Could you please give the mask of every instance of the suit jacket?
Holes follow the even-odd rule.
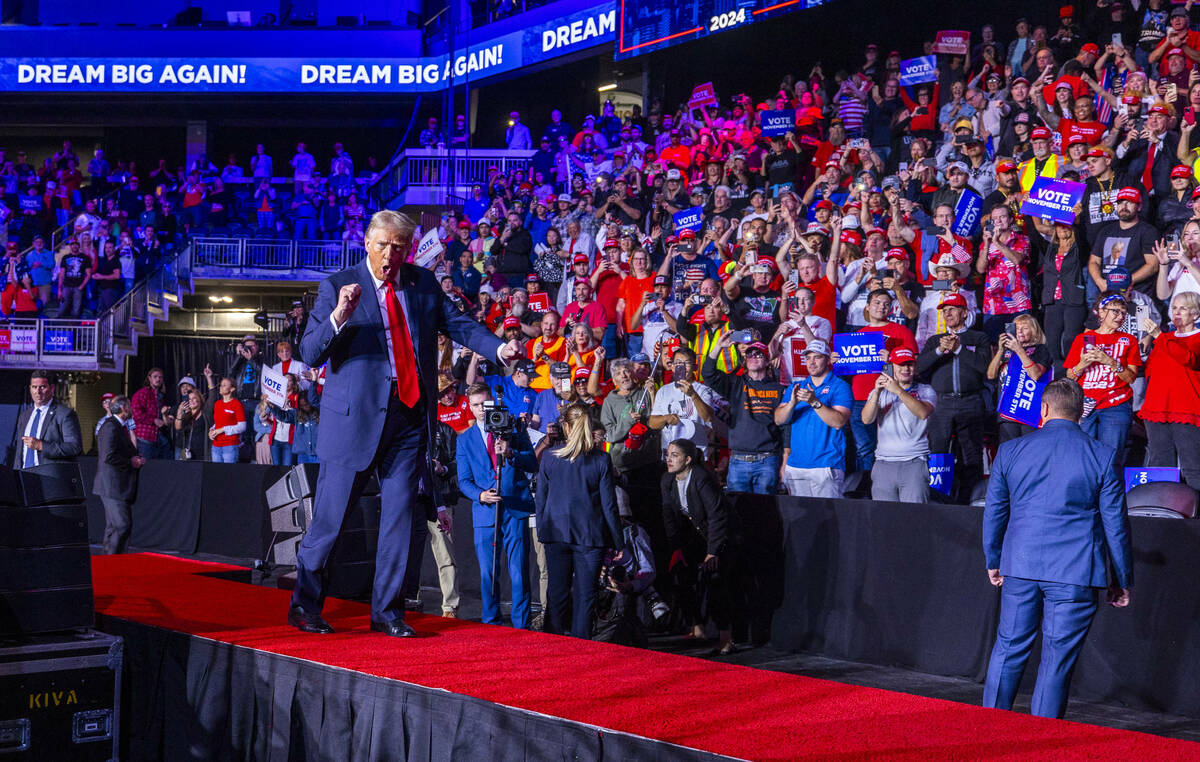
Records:
[[[458,483],[463,496],[472,501],[473,515],[473,525],[477,527],[493,526],[495,522],[495,509],[493,505],[480,502],[479,498],[481,493],[495,486],[495,471],[482,433],[478,425],[473,425],[458,436],[456,458]],[[539,468],[528,434],[524,430],[514,433],[510,442],[510,457],[506,459],[502,467],[500,491],[504,509],[531,512],[535,509],[530,489],[530,475]]]
[[[41,438],[42,442],[41,461],[54,460],[74,461],[82,452],[82,440],[80,424],[75,410],[53,399],[49,405],[42,428]],[[23,461],[23,448],[20,438],[24,433],[34,410],[32,405],[22,411],[18,419],[17,438],[12,467],[21,469]]]
[[[1122,485],[1114,469],[1115,450],[1087,436],[1075,422],[1051,419],[1036,432],[1001,445],[991,471],[983,522],[983,544],[988,569],[999,569],[1002,575],[1052,582],[1097,587],[1106,587],[1105,549],[1112,560],[1116,584],[1125,589],[1133,584],[1133,566],[1129,527]]]
[[[690,518],[683,513],[679,498],[676,476],[667,472],[662,478],[661,486],[665,527],[669,543],[673,549],[682,549],[684,537],[684,522],[691,522],[705,540],[707,554],[719,556],[726,552],[733,534],[733,519],[720,484],[712,473],[702,468],[693,468],[687,490],[687,495]]]
[[[1152,183],[1155,193],[1155,197],[1160,199],[1168,196],[1171,190],[1170,172],[1178,162],[1176,155],[1179,138],[1177,133],[1167,132],[1162,139],[1161,148],[1156,151],[1151,171]],[[1145,193],[1142,183],[1142,176],[1147,163],[1148,143],[1145,139],[1140,138],[1133,142],[1120,163],[1130,183]],[[1143,203],[1142,208],[1146,209],[1151,205]]]
[[[609,455],[597,449],[572,461],[559,457],[552,449],[543,453],[539,468],[536,501],[536,521],[538,536],[542,542],[561,542],[591,547],[621,549],[624,545],[613,480],[613,466]]]
[[[137,446],[131,441],[128,431],[120,420],[111,417],[101,426],[98,436],[98,456],[97,469],[92,492],[98,496],[121,499],[131,503],[135,499],[137,488],[137,470],[132,466],[131,459],[138,454]]]
[[[317,450],[320,459],[360,471],[370,466],[383,430],[389,399],[389,387],[385,380],[391,375],[386,334],[386,321],[374,293],[374,285],[365,258],[358,265],[335,274],[322,281],[301,342],[301,357],[312,368],[328,362],[322,395]],[[435,423],[437,392],[436,331],[446,328],[453,340],[486,357],[495,357],[501,342],[484,327],[462,313],[445,297],[431,272],[413,265],[404,265],[396,281],[406,294],[407,307],[405,316],[412,339],[421,386],[424,394],[430,442]],[[330,318],[342,286],[357,282],[363,290],[357,309],[337,333]]]

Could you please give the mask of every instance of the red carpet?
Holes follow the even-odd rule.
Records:
[[[199,573],[238,568],[149,554],[96,557],[93,564],[97,611],[109,616],[484,699],[488,701],[721,754],[750,759],[1016,759],[1163,760],[1200,758],[1200,744],[1069,722],[1049,720],[929,698],[507,628],[419,615],[407,619],[422,637],[402,642],[368,631],[368,606],[331,599],[324,614],[338,632],[330,636],[305,635],[285,625],[288,592],[208,577]]]

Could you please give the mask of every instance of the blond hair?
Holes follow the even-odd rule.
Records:
[[[559,417],[565,432],[565,444],[553,452],[556,456],[572,461],[580,456],[591,452],[596,447],[595,442],[591,415],[587,406],[579,403],[572,403],[564,408]]]

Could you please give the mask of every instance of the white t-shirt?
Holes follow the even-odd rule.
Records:
[[[661,440],[664,454],[669,443],[677,439],[688,439],[703,451],[708,446],[711,426],[700,418],[694,402],[680,390],[675,384],[671,383],[663,386],[656,394],[650,415],[662,416],[674,414],[680,418],[680,424],[668,424],[662,430]],[[715,405],[715,394],[710,388],[699,382],[693,382],[693,387],[702,400],[712,409]]]
[[[879,392],[879,409],[876,420],[877,440],[875,456],[878,461],[905,461],[928,455],[930,450],[926,433],[928,419],[920,419],[893,393],[885,389]],[[908,392],[917,399],[936,406],[936,394],[930,385],[919,384]]]
[[[642,309],[643,351],[653,356],[653,348],[662,335],[669,327],[663,314],[659,309],[656,302],[652,301],[644,304]],[[677,319],[682,309],[682,303],[673,300],[664,303],[665,311]]]
[[[780,368],[780,382],[788,385],[795,379],[796,367],[794,363],[796,352],[803,348],[804,340],[797,329],[791,329],[781,341]],[[832,344],[833,327],[826,318],[810,315],[805,317],[805,321],[814,335],[828,344]],[[803,371],[800,376],[806,375]]]
[[[1174,262],[1171,267],[1168,274],[1168,282],[1172,288],[1172,298],[1177,294],[1187,292],[1192,292],[1200,294],[1200,286],[1190,272],[1180,262]]]

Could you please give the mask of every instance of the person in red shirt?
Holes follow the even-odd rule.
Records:
[[[1091,97],[1075,98],[1073,106],[1073,119],[1059,118],[1048,112],[1042,116],[1052,128],[1057,128],[1061,135],[1063,146],[1069,146],[1076,136],[1082,137],[1089,147],[1098,145],[1101,141],[1107,128],[1100,122],[1095,119],[1094,101]]]
[[[681,144],[681,132],[677,129],[673,129],[670,133],[668,145],[661,150],[659,157],[660,161],[664,166],[675,167],[681,170],[689,169],[691,162],[691,152],[688,147]]]
[[[1195,324],[1200,315],[1200,294],[1193,292],[1181,292],[1171,301],[1170,314],[1174,331],[1164,333],[1152,319],[1146,318],[1143,327],[1154,342],[1144,371],[1147,379],[1146,398],[1138,414],[1145,423],[1149,443],[1145,465],[1152,467],[1174,467],[1178,462],[1185,482],[1195,489],[1200,489],[1200,332]]]
[[[592,284],[585,279],[574,284],[576,299],[565,307],[562,319],[569,324],[573,323],[585,325],[596,342],[601,342],[606,336],[606,329],[609,323],[608,317],[604,307],[592,299]]]
[[[474,423],[475,419],[466,396],[458,393],[456,383],[452,378],[444,376],[439,376],[439,392],[437,413],[439,421],[450,426],[456,433],[460,434],[468,429]]]
[[[1160,77],[1169,76],[1169,54],[1174,49],[1178,49],[1191,61],[1200,61],[1200,32],[1189,30],[1190,20],[1188,8],[1182,5],[1175,5],[1169,16],[1170,30],[1149,55],[1148,59],[1151,64],[1158,63]]]
[[[214,401],[212,414],[213,426],[209,430],[208,435],[212,443],[212,462],[236,463],[241,442],[241,435],[245,430],[247,425],[243,404],[233,396],[236,388],[234,380],[228,377],[224,377],[220,380],[218,390],[219,398]]]
[[[632,323],[632,319],[643,307],[648,300],[646,295],[654,293],[654,273],[650,268],[650,257],[643,249],[635,249],[630,258],[630,273],[623,280],[620,285],[616,310],[619,331],[624,337],[628,357],[643,351],[642,342],[643,329],[640,324],[635,328]]]
[[[608,321],[603,342],[610,350],[614,350],[617,333],[616,324],[618,316],[618,303],[620,299],[621,284],[626,276],[627,269],[620,261],[620,240],[615,238],[607,238],[604,243],[602,250],[590,278],[595,300],[603,307]]]
[[[1081,428],[1092,437],[1116,450],[1117,456],[1114,462],[1118,475],[1122,474],[1126,437],[1132,418],[1132,383],[1136,378],[1142,363],[1137,337],[1120,330],[1127,316],[1127,303],[1124,297],[1111,293],[1100,297],[1096,309],[1099,326],[1076,337],[1064,361],[1068,378],[1080,382],[1085,395],[1084,416],[1080,423]]]
[[[814,303],[812,314],[827,319],[831,325],[837,325],[836,294],[836,284],[827,277],[822,277],[820,261],[816,254],[804,253],[797,258],[794,266],[795,276],[791,272],[792,268],[782,256],[777,262],[781,268],[781,273],[785,279],[782,294],[785,300],[793,296],[800,286],[809,289],[814,294]]]

